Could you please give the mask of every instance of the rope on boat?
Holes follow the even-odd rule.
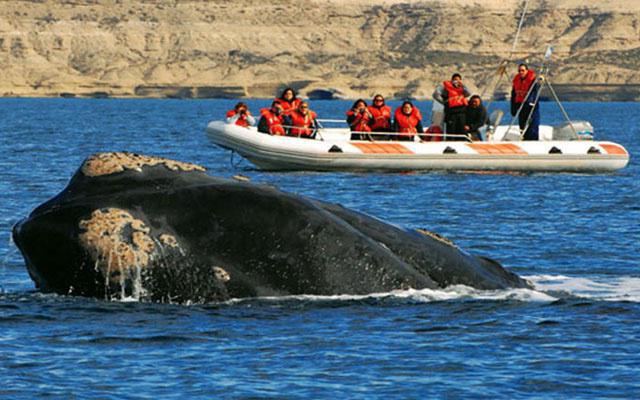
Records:
[[[235,161],[234,163],[234,157],[235,151],[233,150],[231,150],[230,160],[230,164],[233,169],[239,169],[239,166],[242,162],[242,158],[239,159],[241,160],[236,163]]]

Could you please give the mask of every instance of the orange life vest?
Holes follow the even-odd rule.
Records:
[[[310,137],[313,133],[313,123],[316,117],[315,112],[309,111],[307,115],[302,115],[297,109],[290,112],[291,122],[292,126],[290,130],[290,135],[295,136]]]
[[[390,130],[391,126],[390,124],[391,114],[391,108],[385,105],[380,107],[372,106],[368,106],[368,110],[372,115],[374,120],[371,130]]]
[[[283,110],[283,115],[289,115],[292,111],[297,110],[298,107],[301,102],[301,100],[297,98],[294,99],[290,102],[284,99],[280,98],[277,98],[273,100],[278,103],[282,106]]]
[[[525,79],[521,78],[519,74],[514,77],[513,82],[513,87],[515,94],[515,103],[523,103],[526,99],[529,90],[535,81],[536,77],[534,70],[528,70]]]
[[[350,124],[351,131],[362,132],[371,132],[371,127],[369,126],[370,116],[366,112],[362,114],[353,110],[349,110],[346,114],[348,118],[349,117],[354,117]]]
[[[468,101],[464,94],[464,89],[462,85],[459,87],[455,87],[451,81],[444,81],[443,86],[446,91],[448,95],[447,101],[448,103],[448,108],[452,108],[464,106],[468,106]]]
[[[422,119],[420,111],[415,107],[413,107],[411,114],[407,115],[402,112],[402,105],[396,109],[394,116],[396,122],[397,128],[397,133],[405,133],[410,135],[399,135],[402,136],[413,136],[413,134],[417,133],[417,125]]]
[[[248,127],[249,125],[246,114],[244,115],[240,115],[240,116],[235,122],[235,124],[244,127]],[[226,118],[230,118],[236,115],[237,113],[235,109],[231,110],[229,110],[226,114]]]
[[[283,116],[274,114],[269,108],[264,108],[259,111],[263,117],[267,121],[267,125],[269,134],[276,135],[285,135],[285,131],[283,125]]]

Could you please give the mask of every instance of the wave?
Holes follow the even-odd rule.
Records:
[[[273,297],[263,297],[251,299],[231,299],[225,304],[235,304],[257,300],[264,301],[273,301],[280,302],[285,301],[340,302],[363,301],[367,302],[372,301],[402,300],[412,302],[434,302],[464,300],[485,300],[496,301],[507,300],[541,302],[554,302],[556,298],[539,291],[530,289],[484,290],[475,289],[464,285],[455,285],[442,289],[412,289],[362,295],[297,295]]]
[[[442,289],[411,289],[361,295],[298,295],[234,299],[219,303],[229,305],[259,301],[274,302],[314,302],[347,303],[351,302],[384,303],[396,301],[422,303],[450,301],[480,300],[489,301],[552,302],[563,299],[586,299],[598,301],[619,301],[640,303],[640,277],[625,276],[617,277],[606,276],[588,277],[542,274],[522,276],[532,284],[532,289],[481,290],[462,285],[455,285]],[[112,298],[112,302],[121,303],[140,302],[138,298],[129,296],[122,298]],[[36,292],[27,294],[28,298],[34,296],[48,298],[55,295],[46,295]],[[0,300],[12,297],[10,293],[0,293]],[[194,305],[203,303],[188,303],[184,305]]]
[[[585,298],[604,301],[617,301],[640,302],[640,277],[623,276],[621,277],[576,277],[560,275],[534,275],[523,277],[532,283],[536,290],[558,297],[570,297]]]
[[[614,278],[608,277],[596,278],[572,277],[561,275],[532,275],[523,277],[533,284],[533,289],[480,290],[463,285],[455,285],[442,289],[424,289],[420,290],[412,289],[362,295],[334,295],[330,296],[310,295],[300,295],[276,297],[261,297],[257,299],[233,299],[224,303],[229,304],[236,304],[254,300],[271,301],[310,301],[314,302],[355,301],[383,301],[396,299],[414,302],[431,302],[465,300],[510,301],[533,302],[553,302],[561,299],[574,298],[584,298],[603,301],[617,301],[640,302],[640,278],[634,277],[622,277]]]

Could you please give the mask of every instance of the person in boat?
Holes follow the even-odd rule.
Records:
[[[368,110],[366,102],[362,99],[357,99],[354,103],[351,109],[346,114],[347,118],[346,120],[352,132],[357,132],[351,134],[351,140],[366,140],[371,138],[369,134],[372,130],[371,126],[374,121],[373,114]]]
[[[519,125],[521,132],[524,131],[524,140],[538,140],[539,136],[539,127],[540,117],[539,106],[537,103],[539,85],[536,81],[536,76],[535,71],[529,69],[525,62],[518,65],[518,72],[513,80],[511,95],[511,116],[518,116]]]
[[[481,98],[477,95],[473,95],[469,100],[469,104],[466,109],[466,118],[465,133],[469,136],[471,140],[477,141],[483,139],[480,133],[480,129],[486,124],[488,123],[487,111],[482,102]]]
[[[240,102],[235,105],[234,109],[227,111],[226,116],[226,122],[229,124],[234,124],[239,126],[246,127],[255,125],[255,118],[251,114],[246,103]]]
[[[316,113],[310,110],[307,101],[301,101],[297,108],[284,117],[284,123],[288,128],[288,135],[303,138],[315,138],[315,135],[319,127]]]
[[[285,136],[285,130],[283,124],[284,120],[283,109],[279,102],[274,101],[271,106],[271,108],[264,108],[260,110],[261,116],[258,125],[258,131],[267,134]]]
[[[420,111],[409,101],[404,101],[401,106],[396,109],[394,115],[393,130],[398,134],[394,136],[395,140],[409,141],[413,141],[416,134],[423,133],[423,127],[421,121],[422,119]]]
[[[278,102],[282,107],[284,115],[288,115],[299,107],[301,100],[296,97],[296,93],[293,88],[290,87],[283,90],[280,97],[276,98],[274,101]]]
[[[371,127],[372,132],[390,132],[392,127],[391,118],[391,108],[385,104],[385,101],[383,96],[377,93],[372,100],[372,104],[367,107],[369,111],[373,118],[373,123]]]
[[[445,124],[445,133],[460,134],[464,134],[464,130],[466,114],[466,108],[468,104],[468,98],[471,94],[463,84],[461,75],[458,73],[454,73],[449,81],[445,81],[437,87],[433,94],[433,98],[444,106]],[[464,140],[464,137],[448,137],[447,140]]]

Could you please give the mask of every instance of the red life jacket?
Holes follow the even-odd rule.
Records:
[[[246,114],[242,115],[240,115],[240,116],[235,122],[235,124],[244,127],[248,127],[249,125]],[[236,115],[236,112],[234,108],[233,110],[231,110],[227,111],[226,116],[228,118],[230,118]]]
[[[441,135],[425,135],[421,138],[425,141],[427,141],[438,142],[443,140],[443,136]],[[425,133],[440,134],[442,134],[442,130],[440,126],[436,125],[433,125],[425,129]]]
[[[523,103],[525,100],[530,88],[534,84],[536,77],[534,70],[528,70],[526,75],[524,79],[521,78],[519,74],[514,77],[513,82],[513,87],[515,94],[515,103]]]
[[[402,136],[413,136],[413,134],[417,133],[417,125],[422,119],[420,111],[415,107],[413,107],[411,114],[407,116],[402,111],[402,105],[396,109],[394,116],[397,126],[397,133],[406,133],[410,135],[399,135]]]
[[[351,131],[362,132],[371,132],[371,127],[369,126],[370,116],[366,112],[362,114],[353,110],[349,110],[346,114],[348,118],[349,117],[354,117],[350,124]]]
[[[278,103],[282,106],[283,110],[283,115],[289,115],[292,111],[297,110],[298,107],[301,102],[301,100],[297,98],[294,99],[290,102],[284,99],[280,98],[277,98],[273,100]]]
[[[371,130],[390,130],[391,126],[390,122],[391,118],[391,111],[390,107],[386,105],[379,107],[372,105],[368,106],[368,110],[372,115],[374,120]]]
[[[303,115],[297,109],[290,112],[292,127],[290,130],[290,135],[293,136],[310,137],[313,133],[313,121],[315,120],[316,116],[315,112],[309,111],[307,115]]]
[[[283,125],[283,116],[274,114],[269,108],[264,108],[259,111],[263,117],[267,122],[268,132],[273,135],[285,135],[285,131]]]
[[[447,91],[448,97],[447,99],[449,108],[453,108],[457,107],[466,106],[468,105],[468,101],[464,94],[464,89],[462,85],[459,87],[455,87],[451,81],[444,81],[443,84],[444,89]]]

